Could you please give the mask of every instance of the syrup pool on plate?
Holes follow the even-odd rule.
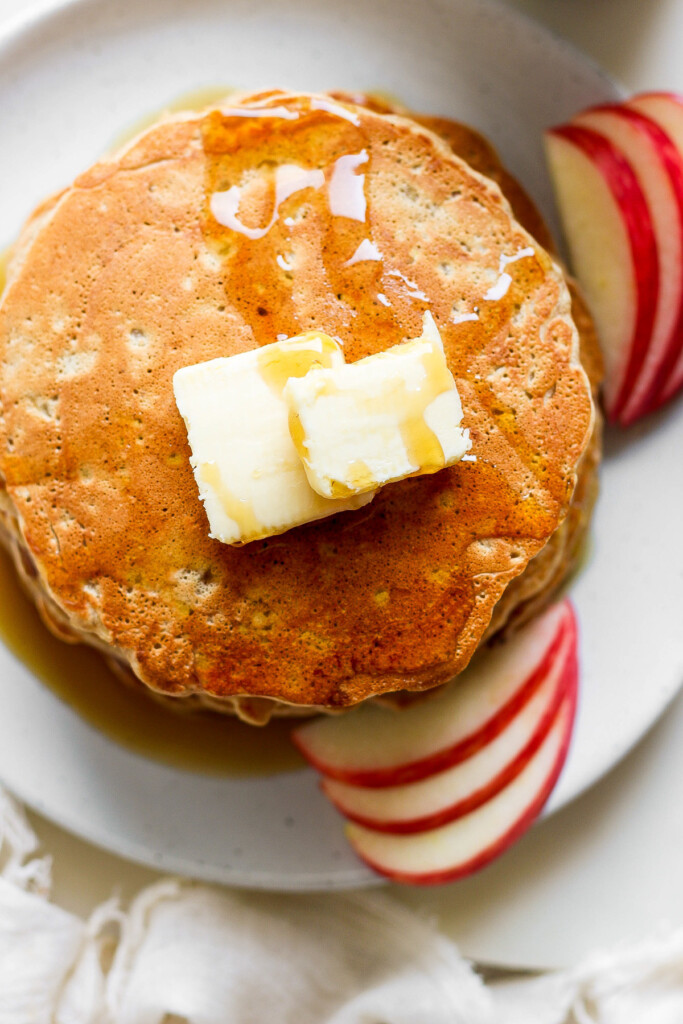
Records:
[[[127,685],[117,678],[97,652],[82,644],[72,645],[53,637],[41,620],[33,604],[23,591],[8,554],[0,548],[0,639],[59,698],[102,734],[136,753],[178,768],[206,774],[232,776],[265,775],[294,770],[305,764],[289,739],[292,719],[275,720],[265,727],[250,726],[231,716],[205,711],[176,712],[151,697],[142,689]],[[229,86],[216,86],[186,93],[162,107],[169,112],[200,109],[232,91]],[[115,147],[120,146],[157,120],[162,111],[157,109],[117,136]],[[0,252],[0,295],[4,288],[8,251]]]
[[[370,333],[384,349],[405,340],[405,323],[394,303],[420,317],[429,300],[414,284],[390,268],[370,235],[365,180],[370,167],[365,137],[345,108],[326,102],[317,106],[307,134],[308,167],[317,167],[323,156],[328,132],[340,118],[345,124],[347,153],[335,159],[326,189],[322,189],[321,173],[313,180],[285,160],[286,173],[294,179],[281,182],[281,196],[275,187],[262,223],[245,228],[239,221],[239,202],[231,209],[229,226],[208,218],[203,226],[209,244],[215,245],[225,266],[225,277],[239,287],[259,345],[296,333],[288,285],[279,255],[289,267],[289,249],[306,252],[300,221],[279,211],[280,202],[306,188],[306,211],[298,210],[298,200],[288,213],[331,218],[329,252],[324,255],[325,270],[341,303],[354,313],[353,337]],[[262,728],[249,726],[229,716],[197,711],[177,713],[152,699],[142,687],[128,686],[115,677],[98,653],[84,645],[69,645],[52,637],[21,589],[8,555],[0,560],[0,638],[51,690],[101,733],[137,753],[192,771],[228,775],[268,774],[295,769],[303,764],[289,739],[291,720],[280,720]],[[207,208],[216,193],[241,198],[231,187],[226,191],[222,163],[224,151],[229,152],[248,118],[227,111],[209,113],[201,128],[207,164]],[[296,111],[267,108],[267,99],[249,129],[254,141],[262,127],[264,148],[273,130],[279,137],[283,153],[287,147],[294,113],[304,121],[309,112],[305,99],[295,104]],[[201,108],[230,91],[226,86],[186,94],[164,108],[169,111]],[[479,313],[480,320],[506,318],[507,293]],[[128,139],[158,118],[158,111],[124,134]],[[463,356],[474,340],[463,330],[460,346]],[[301,143],[298,133],[291,141],[293,162]],[[264,187],[263,199],[268,206],[269,189]],[[374,294],[382,309],[379,317]],[[261,283],[256,294],[254,281]]]
[[[170,114],[185,111],[197,111],[228,96],[235,88],[225,85],[214,85],[183,92],[153,111],[145,113],[115,135],[110,147],[111,151],[117,150],[154,123],[165,113]]]
[[[185,770],[214,775],[240,776],[273,774],[296,769],[305,764],[289,739],[293,720],[276,720],[263,727],[250,726],[228,715],[205,711],[175,711],[155,700],[141,687],[128,685],[115,676],[99,653],[84,644],[69,644],[53,636],[42,622],[33,604],[23,591],[9,555],[0,548],[0,640],[56,695],[92,726],[112,740],[139,754]]]

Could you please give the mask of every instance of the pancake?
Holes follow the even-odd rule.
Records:
[[[523,572],[512,580],[495,607],[483,640],[501,639],[528,621],[546,606],[578,564],[598,490],[598,470],[601,453],[602,420],[597,403],[603,376],[603,362],[594,322],[577,282],[564,272],[571,298],[571,313],[579,335],[580,358],[589,380],[595,405],[594,425],[590,440],[577,466],[577,481],[566,517],[541,550],[531,560]],[[379,97],[336,91],[333,96],[369,107],[381,113],[396,113],[408,115],[440,136],[459,157],[475,170],[496,182],[508,201],[517,220],[555,259],[559,259],[552,236],[534,202],[511,174],[506,170],[493,146],[478,132],[469,126],[444,118],[412,113],[394,103],[390,104]]]
[[[408,118],[329,98],[272,92],[230,101],[231,106],[165,119],[86,173],[34,218],[18,245],[0,310],[0,467],[5,483],[3,515],[17,558],[46,619],[66,636],[90,641],[157,694],[193,698],[258,722],[280,710],[339,709],[397,690],[423,691],[462,671],[488,628],[497,602],[565,521],[594,422],[590,385],[581,362],[569,291],[559,266],[516,220],[497,185],[470,168],[432,131]],[[314,327],[341,338],[349,362],[418,335],[424,310],[434,314],[463,404],[477,460],[385,488],[368,507],[236,549],[211,540],[192,475],[185,431],[173,399],[171,377],[180,366],[244,351]],[[293,194],[275,208],[274,173],[283,164],[324,170],[328,187]],[[236,186],[242,189],[237,230],[219,225],[208,212],[211,194]],[[348,263],[367,237],[384,258]],[[363,191],[352,182],[363,172]]]

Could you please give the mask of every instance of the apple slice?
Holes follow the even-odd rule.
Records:
[[[545,679],[550,666],[567,635],[575,636],[576,624],[570,601],[566,600],[550,608],[506,643],[481,652],[464,672],[434,694],[399,711],[367,704],[340,717],[318,718],[294,730],[293,739],[309,762],[327,776],[362,786],[392,786],[419,779],[464,760],[494,738],[522,708]]]
[[[643,191],[628,161],[610,142],[594,131],[574,125],[566,125],[547,131],[546,136],[548,161],[574,269],[585,291],[601,340],[605,365],[605,408],[611,419],[617,420],[626,400],[631,394],[644,362],[653,328],[659,292],[659,265],[654,229]]]
[[[539,748],[516,778],[491,799],[469,814],[441,827],[409,835],[393,835],[372,830],[356,824],[347,825],[347,837],[358,855],[373,869],[393,880],[416,885],[440,884],[456,880],[480,869],[502,853],[529,828],[547,800],[560,774],[569,746],[575,713],[577,689],[574,685],[564,698],[553,724]]]
[[[646,115],[622,105],[606,105],[585,111],[572,119],[573,124],[593,130],[611,142],[626,157],[640,184],[650,212],[656,240],[659,263],[659,291],[651,337],[640,372],[629,395],[623,395],[623,405],[614,411],[622,424],[629,424],[656,406],[663,379],[667,379],[681,347],[683,327],[683,159],[668,135]]]
[[[667,135],[679,153],[683,155],[683,96],[669,92],[654,92],[634,96],[628,103],[628,107],[645,115],[658,124]],[[679,338],[678,348],[670,365],[663,367],[659,375],[660,389],[657,404],[661,405],[673,396],[683,385],[683,330]]]
[[[386,788],[365,788],[329,779],[322,780],[323,791],[348,819],[374,830],[399,834],[417,832],[438,827],[469,813],[493,797],[519,774],[541,745],[557,714],[558,708],[566,693],[577,686],[578,665],[575,644],[568,632],[543,682],[531,698],[499,734],[472,756],[452,767],[419,781]]]

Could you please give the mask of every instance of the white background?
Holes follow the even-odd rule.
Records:
[[[470,957],[491,962],[543,966],[571,963],[593,947],[653,933],[662,921],[683,921],[683,877],[680,854],[683,844],[683,810],[678,791],[683,775],[683,700],[679,700],[627,760],[579,800],[540,825],[504,858],[481,875],[458,885],[429,891],[395,890],[403,901],[437,915],[444,928]],[[683,0],[507,0],[509,5],[527,13],[582,48],[632,92],[653,88],[683,89]],[[34,826],[55,858],[55,899],[64,906],[83,913],[118,889],[125,897],[157,875],[78,841],[52,825],[33,816]],[[0,22],[31,5],[16,0],[0,0]]]

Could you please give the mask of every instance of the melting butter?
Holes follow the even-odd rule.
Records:
[[[462,408],[455,383],[447,366],[440,336],[431,314],[425,313],[422,337],[356,362],[327,369],[316,369],[287,383],[283,394],[289,405],[289,429],[312,487],[326,498],[341,498],[371,492],[387,483],[421,473],[433,473],[459,460],[470,447],[468,432],[460,427]]]
[[[262,524],[254,512],[253,503],[235,496],[225,484],[218,465],[214,463],[201,463],[199,467],[199,475],[206,488],[214,492],[228,521],[233,524],[241,537],[250,539],[258,537],[262,528]]]
[[[173,382],[177,406],[186,423],[196,482],[209,522],[209,536],[225,543],[237,545],[287,531],[293,527],[367,504],[373,495],[352,496],[341,500],[327,500],[311,487],[288,429],[288,409],[282,393],[288,380],[303,376],[314,368],[331,368],[345,363],[340,344],[320,332],[312,331],[231,357],[215,359],[176,371]]]
[[[289,340],[281,339],[285,344],[265,346],[257,351],[258,372],[279,399],[289,378],[305,376],[311,369],[318,367],[332,367],[340,363],[339,357],[342,352],[340,342],[319,331],[304,332]]]

